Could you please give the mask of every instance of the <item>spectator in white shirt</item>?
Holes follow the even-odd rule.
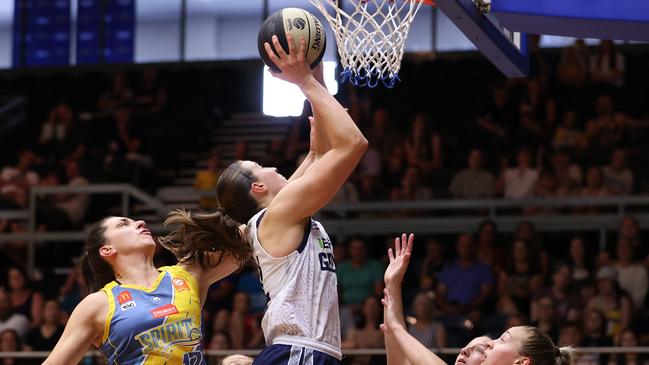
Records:
[[[504,197],[516,199],[528,197],[532,195],[534,187],[538,179],[539,175],[538,169],[531,167],[532,159],[530,150],[526,148],[520,148],[517,154],[517,160],[518,164],[517,167],[505,169],[502,174],[501,178],[504,190]]]
[[[625,195],[631,193],[633,185],[634,177],[633,172],[627,167],[625,150],[621,149],[617,149],[613,151],[610,160],[610,164],[603,168],[604,182],[605,186],[614,194]]]
[[[622,239],[618,241],[616,250],[617,256],[617,262],[614,264],[618,274],[618,281],[621,287],[628,292],[636,308],[641,308],[647,293],[648,285],[647,269],[642,265],[637,263],[634,259],[634,252],[633,245],[627,240]]]

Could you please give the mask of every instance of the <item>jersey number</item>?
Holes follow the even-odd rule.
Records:
[[[336,272],[336,266],[334,257],[332,253],[328,253],[322,252],[319,255],[320,266],[321,270],[326,271]]]
[[[200,351],[192,351],[194,352],[189,352],[184,354],[183,357],[183,365],[201,365],[202,355]]]

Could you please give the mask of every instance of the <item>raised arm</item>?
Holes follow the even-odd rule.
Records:
[[[367,141],[346,111],[314,77],[304,59],[305,41],[300,39],[299,51],[295,46],[292,37],[288,34],[289,54],[285,53],[275,36],[273,42],[278,54],[274,53],[267,42],[265,46],[271,60],[279,67],[282,72],[274,75],[297,85],[312,104],[316,125],[321,124],[332,147],[312,164],[302,176],[288,183],[277,195],[270,204],[259,231],[264,240],[266,249],[270,249],[275,255],[288,254],[296,247],[281,247],[276,250],[274,244],[286,246],[286,241],[279,238],[284,236],[286,230],[303,224],[304,220],[323,207],[329,202],[344,183],[355,168],[367,148]]]
[[[43,363],[43,365],[60,365],[77,364],[84,356],[93,342],[97,343],[102,342],[103,336],[107,336],[104,332],[105,321],[108,314],[108,301],[106,295],[102,292],[97,292],[89,295],[79,303],[72,313],[61,337],[51,353]]]
[[[388,365],[446,365],[443,361],[407,332],[403,315],[403,305],[401,293],[401,284],[409,263],[414,239],[414,235],[410,234],[407,238],[407,246],[405,233],[401,238],[395,238],[395,250],[389,249],[388,254],[390,262],[384,276],[386,287],[382,301],[385,308],[384,315],[384,323],[380,327],[384,331]]]

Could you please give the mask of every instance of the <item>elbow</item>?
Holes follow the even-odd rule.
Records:
[[[355,138],[354,138],[353,142],[352,142],[355,149],[358,150],[362,155],[368,149],[369,143],[367,139],[361,134],[360,135]]]

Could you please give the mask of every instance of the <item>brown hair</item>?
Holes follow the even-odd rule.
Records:
[[[522,342],[520,354],[530,359],[532,365],[573,365],[574,351],[571,347],[560,347],[555,346],[550,337],[546,334],[536,327],[524,327],[527,337],[520,342]]]
[[[99,250],[106,242],[105,236],[106,228],[105,223],[111,217],[107,217],[93,225],[85,243],[85,252],[82,258],[81,267],[83,277],[88,286],[89,290],[93,292],[97,291],[109,283],[115,280],[115,274],[111,265],[103,258],[99,255]]]
[[[251,186],[257,179],[250,170],[243,167],[240,160],[231,164],[221,175],[216,186],[216,193],[219,206],[215,213],[195,213],[182,210],[173,211],[165,221],[165,225],[177,224],[181,226],[168,235],[160,238],[161,244],[173,253],[180,262],[199,262],[203,267],[216,265],[221,262],[222,256],[214,262],[205,256],[205,252],[218,251],[231,254],[241,265],[252,257],[252,249],[245,236],[242,235],[239,226],[248,222],[260,209],[259,204],[250,193]]]

